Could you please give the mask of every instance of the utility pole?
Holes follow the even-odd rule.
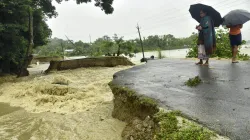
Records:
[[[61,40],[61,44],[62,50],[63,59],[64,61],[64,57],[65,53],[64,55],[64,49],[63,42]]]
[[[147,60],[145,58],[143,45],[140,32],[140,28],[138,24],[137,23],[137,27],[135,28],[137,28],[140,40],[140,42],[142,49],[143,57],[141,61],[141,62],[145,62]]]
[[[75,47],[76,47],[73,41],[71,40],[65,35],[68,41]]]

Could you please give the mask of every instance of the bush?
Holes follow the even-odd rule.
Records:
[[[191,45],[192,46],[189,50],[186,57],[189,58],[193,58],[193,57],[197,58],[198,56],[198,45],[197,47],[198,36],[195,38],[194,39]]]
[[[178,125],[179,123],[177,118],[178,114],[178,112],[170,112],[166,113],[162,111],[159,111],[154,117],[155,121],[159,123],[160,129],[156,131],[155,140],[211,140],[215,135],[214,133],[205,128],[199,126],[191,122],[185,122],[185,120],[183,120],[185,124],[182,127]]]
[[[232,57],[232,53],[231,50],[229,37],[228,32],[228,30],[224,29],[218,29],[216,33],[216,46],[217,44],[216,50],[212,56],[211,57],[227,58],[231,58]],[[198,50],[197,43],[198,37],[196,37],[193,41],[192,46],[189,50],[189,51],[186,57],[189,58],[193,58],[193,57],[197,58],[198,56]],[[238,53],[238,55],[237,57],[241,60],[249,60],[250,57],[246,54],[242,54]],[[243,40],[242,43],[243,44],[247,43]],[[240,52],[240,48],[239,47],[239,52]]]
[[[199,76],[195,76],[197,77],[191,78],[187,81],[186,80],[185,85],[189,86],[190,87],[194,87],[200,84],[202,81]]]

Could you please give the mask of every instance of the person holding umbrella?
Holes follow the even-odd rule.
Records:
[[[209,65],[209,56],[215,51],[216,47],[215,27],[219,27],[221,25],[222,21],[222,19],[220,13],[210,6],[205,5],[201,4],[193,4],[195,5],[191,5],[189,11],[191,15],[194,19],[200,23],[196,28],[199,32],[198,45],[198,59],[200,59],[201,60],[197,63],[195,64],[199,65]],[[205,60],[207,61],[203,64],[203,60]]]
[[[238,51],[238,46],[240,46],[242,42],[241,28],[244,26],[241,24],[237,25],[232,26],[228,25],[225,27],[230,28],[229,35],[230,42],[232,51],[232,63],[239,63],[236,58]]]
[[[223,17],[224,20],[223,25],[226,25],[226,27],[230,28],[229,34],[230,42],[232,53],[232,63],[238,63],[238,62],[236,58],[238,51],[238,47],[241,45],[242,41],[241,29],[243,26],[243,24],[250,20],[250,14],[249,12],[245,10],[241,10],[237,9],[238,10],[233,10],[231,11]]]
[[[196,63],[198,65],[209,65],[209,54],[210,56],[213,52],[214,47],[215,49],[215,34],[214,25],[212,20],[208,15],[207,17],[207,13],[204,9],[200,11],[201,21],[199,26],[196,26],[196,29],[199,30],[199,34],[198,43],[199,46],[198,51],[198,57],[200,60],[200,62]],[[203,60],[205,60],[207,61],[203,64]]]

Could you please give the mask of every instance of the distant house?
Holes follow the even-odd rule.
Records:
[[[73,53],[74,51],[74,49],[66,49],[65,51],[64,49],[64,54],[67,55],[69,55]]]
[[[67,53],[71,53],[75,50],[73,49],[66,49],[65,52]]]
[[[31,54],[35,57],[39,55],[37,54]]]

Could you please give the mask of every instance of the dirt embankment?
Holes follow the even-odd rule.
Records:
[[[227,138],[218,135],[209,129],[205,128],[198,124],[185,118],[179,111],[175,111],[165,110],[160,108],[155,100],[140,95],[134,91],[128,88],[119,86],[111,82],[110,81],[109,85],[114,95],[114,109],[112,115],[113,117],[128,123],[122,133],[122,140],[138,140],[136,139],[144,140],[161,140],[165,139],[178,140],[227,140]]]
[[[107,67],[124,66],[133,66],[134,64],[125,57],[97,57],[95,58],[90,58],[76,59],[72,60],[58,61],[51,61],[50,64],[49,68],[45,71],[47,73],[54,70],[63,70],[74,69],[84,67]]]

